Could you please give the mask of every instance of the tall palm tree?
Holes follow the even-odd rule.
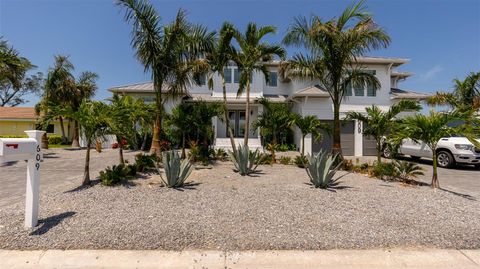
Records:
[[[361,121],[363,124],[363,134],[368,135],[374,138],[376,142],[377,158],[377,162],[381,163],[381,155],[384,139],[388,132],[396,122],[395,119],[399,113],[409,110],[412,111],[417,111],[422,108],[418,102],[410,100],[402,100],[399,102],[391,106],[388,111],[384,112],[377,106],[375,105],[365,108],[366,113],[352,112],[347,112],[347,119]]]
[[[227,127],[227,135],[229,136],[233,152],[236,153],[236,145],[234,139],[233,131],[229,123],[230,119],[229,118],[227,106],[226,85],[224,73],[224,69],[228,66],[229,62],[233,59],[233,56],[236,52],[235,48],[231,44],[235,29],[233,25],[227,22],[225,22],[222,26],[215,44],[212,50],[207,54],[205,58],[208,65],[211,73],[208,80],[208,87],[213,91],[214,84],[213,75],[218,74],[221,79],[223,93],[224,115],[224,121]]]
[[[468,138],[474,145],[478,146],[479,142],[475,140],[475,138],[464,126],[452,127],[448,125],[456,121],[464,119],[465,114],[459,113],[458,111],[446,113],[440,112],[436,112],[432,110],[429,115],[417,114],[414,116],[407,117],[402,120],[400,127],[395,133],[394,138],[399,141],[403,140],[405,138],[409,138],[417,142],[423,142],[432,150],[433,170],[431,184],[432,188],[439,188],[440,186],[438,179],[437,164],[437,150],[436,152],[437,145],[441,138],[453,135],[462,135]]]
[[[475,73],[471,72],[463,81],[458,79],[453,80],[454,85],[453,92],[438,92],[434,95],[430,97],[426,100],[429,105],[447,105],[461,112],[469,112],[476,113],[480,108],[480,72]]]
[[[163,93],[173,96],[185,93],[190,85],[197,82],[192,78],[194,74],[204,72],[205,67],[198,58],[213,48],[214,33],[208,32],[206,28],[199,25],[192,24],[187,21],[185,12],[180,9],[177,14],[175,19],[171,24],[160,25],[160,18],[155,9],[148,0],[118,0],[117,4],[125,9],[125,20],[132,23],[132,46],[136,51],[137,58],[143,64],[145,72],[151,72],[155,92],[156,116],[150,152],[160,155],[161,150],[160,141],[163,113]]]
[[[317,117],[312,115],[308,115],[303,117],[299,115],[297,115],[295,119],[295,125],[301,130],[302,139],[301,156],[304,156],[305,148],[305,138],[308,134],[312,134],[313,139],[318,140],[322,139],[322,135],[320,131],[321,129],[328,130],[328,125],[325,124],[320,121]]]
[[[320,85],[328,92],[333,103],[334,120],[333,133],[333,144],[332,151],[341,155],[340,124],[340,105],[349,85],[364,87],[368,82],[376,91],[380,86],[378,79],[373,75],[363,71],[361,67],[355,64],[356,58],[363,55],[367,52],[382,47],[387,47],[390,42],[390,38],[384,30],[378,27],[369,14],[364,11],[363,0],[356,4],[346,8],[340,16],[325,22],[320,17],[313,15],[308,19],[304,17],[297,17],[284,38],[283,42],[287,45],[292,45],[305,48],[309,54],[298,53],[293,59],[281,65],[282,75],[295,78],[318,80]]]
[[[48,104],[53,105],[63,105],[70,104],[75,90],[75,79],[72,73],[74,69],[73,65],[67,57],[69,56],[57,55],[54,56],[55,62],[54,67],[49,69],[45,83],[44,88],[44,94],[42,99],[44,106],[48,103]],[[65,131],[63,119],[62,114],[58,118],[60,122],[62,140],[63,144],[67,142],[67,138]],[[47,109],[46,107],[43,109]]]
[[[83,71],[80,75],[75,83],[74,92],[70,96],[69,105],[75,110],[79,109],[81,103],[87,100],[89,100],[94,96],[98,86],[96,82],[99,77],[96,73],[89,71]],[[79,125],[78,121],[74,119],[74,127],[72,141],[72,147],[76,147],[76,148],[80,147],[79,142]]]
[[[235,30],[234,37],[239,44],[240,51],[234,54],[234,60],[241,71],[240,73],[239,88],[237,94],[239,97],[245,90],[246,96],[245,130],[244,139],[244,144],[248,146],[248,141],[250,129],[250,94],[252,78],[254,72],[262,72],[267,82],[269,81],[269,74],[267,66],[267,61],[272,59],[275,55],[283,59],[286,53],[283,47],[276,45],[271,45],[262,40],[267,34],[276,33],[276,28],[272,26],[257,27],[256,23],[249,23],[245,32],[245,34]]]

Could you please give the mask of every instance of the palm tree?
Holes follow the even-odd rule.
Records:
[[[143,64],[145,72],[150,71],[156,95],[155,101],[156,107],[152,143],[150,151],[160,156],[161,149],[160,144],[160,137],[163,115],[163,93],[174,96],[184,93],[191,84],[196,82],[192,75],[205,72],[205,67],[198,57],[204,55],[212,48],[215,33],[210,33],[202,26],[192,24],[186,21],[186,15],[183,10],[179,10],[174,21],[170,24],[160,25],[160,18],[152,5],[146,0],[118,0],[117,4],[125,8],[125,20],[132,23],[132,46],[136,51],[137,58]]]
[[[49,69],[45,83],[44,88],[45,91],[42,100],[43,104],[56,105],[65,105],[70,104],[75,90],[75,79],[72,73],[74,69],[73,64],[69,61],[68,56],[57,55],[54,56],[55,62],[54,67]],[[63,116],[59,115],[58,119],[59,119],[61,128],[62,142],[65,143],[67,142],[67,138],[64,127]],[[44,107],[45,110],[49,108]]]
[[[365,108],[367,114],[356,112],[347,112],[347,119],[361,121],[363,124],[363,134],[373,137],[376,142],[377,158],[377,162],[381,163],[381,154],[385,137],[395,123],[395,119],[399,113],[409,110],[412,111],[417,111],[421,109],[420,105],[417,101],[407,100],[403,100],[391,106],[388,111],[384,112],[377,106],[375,105]]]
[[[386,32],[377,25],[369,14],[364,11],[362,0],[355,5],[349,7],[338,17],[325,22],[318,16],[312,15],[310,19],[303,17],[297,17],[291,26],[283,41],[287,45],[292,45],[305,48],[309,52],[309,56],[299,53],[291,60],[282,64],[281,69],[283,76],[303,79],[318,80],[321,87],[328,92],[333,103],[334,120],[333,133],[333,142],[332,153],[341,155],[340,126],[339,112],[342,100],[347,90],[351,85],[355,87],[359,86],[370,85],[376,90],[380,87],[380,83],[374,75],[363,71],[361,66],[356,65],[356,59],[370,50],[388,46],[390,39]]]
[[[476,112],[480,109],[480,72],[475,73],[471,72],[463,81],[456,79],[453,80],[454,86],[453,92],[438,92],[434,95],[430,97],[426,100],[429,105],[447,105],[461,112],[472,112],[471,115]]]
[[[187,132],[191,129],[193,122],[191,116],[193,116],[188,109],[187,104],[180,104],[172,109],[171,114],[167,115],[166,120],[166,125],[171,127],[178,137],[180,137],[181,142],[181,158],[184,159],[186,158],[186,154],[185,150],[186,146],[186,136]]]
[[[245,90],[246,96],[245,131],[244,140],[244,144],[248,146],[248,140],[250,131],[250,123],[249,119],[250,113],[250,91],[253,74],[255,72],[262,72],[267,82],[269,81],[269,74],[266,61],[271,60],[275,55],[283,59],[286,53],[282,47],[277,45],[271,45],[261,40],[268,34],[277,32],[275,26],[266,26],[258,28],[255,23],[248,23],[245,33],[240,33],[239,31],[235,31],[234,36],[239,45],[240,51],[234,54],[234,60],[241,71],[240,73],[239,88],[237,94],[239,97]]]
[[[304,156],[305,146],[305,138],[308,134],[312,134],[313,139],[317,140],[317,141],[321,139],[322,138],[321,129],[328,130],[328,125],[321,123],[321,121],[315,116],[311,115],[303,116],[297,115],[295,119],[295,125],[300,129],[302,136],[302,141],[301,156]]]
[[[115,93],[112,98],[108,100],[112,103],[108,107],[108,116],[107,114],[109,131],[116,136],[116,138],[119,143],[119,161],[121,164],[125,164],[123,153],[123,144],[121,143],[122,139],[126,139],[129,144],[136,148],[137,142],[137,133],[138,135],[137,125],[145,116],[148,112],[142,99],[134,99],[130,96],[121,96]]]
[[[255,129],[259,128],[263,136],[270,136],[272,140],[269,146],[272,154],[272,162],[275,162],[275,150],[278,144],[278,136],[293,125],[295,121],[295,115],[291,111],[291,104],[279,103],[274,103],[270,102],[267,98],[263,98],[258,102],[263,105],[263,111],[256,121],[253,122],[252,127]]]
[[[225,21],[220,30],[218,38],[213,48],[206,56],[206,61],[212,74],[210,74],[208,81],[208,86],[212,91],[214,86],[213,75],[218,74],[221,79],[223,93],[224,115],[224,121],[227,127],[228,136],[229,136],[233,152],[236,153],[236,147],[233,132],[229,122],[229,118],[227,106],[226,86],[224,73],[224,69],[228,66],[229,62],[233,59],[233,56],[236,52],[235,48],[231,44],[231,43],[235,29],[233,25]]]
[[[450,113],[436,112],[431,110],[429,115],[416,114],[415,116],[410,116],[403,119],[395,135],[395,139],[399,141],[405,138],[409,138],[417,142],[423,142],[432,150],[433,171],[431,184],[432,188],[438,188],[440,187],[438,179],[437,164],[437,150],[436,152],[437,145],[441,138],[456,135],[463,135],[469,139],[473,144],[477,145],[479,144],[475,139],[463,126],[455,127],[450,127],[449,124],[455,122],[455,121],[464,119],[465,115],[458,112],[448,112]]]
[[[89,71],[83,71],[80,75],[75,84],[74,92],[70,96],[70,101],[69,105],[75,110],[79,109],[81,103],[87,100],[90,100],[94,95],[98,87],[96,82],[99,77],[96,73]],[[74,119],[74,127],[72,140],[72,144],[71,146],[76,148],[80,147],[79,142],[79,125],[78,121]]]

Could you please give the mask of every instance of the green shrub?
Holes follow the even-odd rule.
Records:
[[[288,156],[281,156],[280,161],[281,164],[286,165],[287,165],[291,164],[292,158]]]
[[[260,153],[259,156],[258,164],[261,165],[271,165],[273,162],[273,158],[271,154],[269,153]]]
[[[314,156],[308,156],[308,164],[306,170],[312,184],[317,188],[326,189],[333,186],[336,180],[333,179],[335,174],[341,166],[342,162],[335,164],[338,155],[331,155],[330,153],[321,151]]]
[[[423,170],[423,168],[416,164],[411,162],[405,161],[401,161],[395,160],[393,163],[396,173],[397,176],[401,179],[405,181],[409,181],[421,175],[424,175]]]
[[[239,145],[237,149],[236,153],[230,152],[229,153],[230,158],[233,163],[235,167],[234,171],[239,173],[243,176],[255,173],[260,161],[260,153],[258,149],[254,151],[250,151],[248,145]]]
[[[57,145],[62,144],[62,139],[61,135],[48,135],[48,143],[53,145]]]
[[[376,162],[371,169],[371,170],[370,174],[373,176],[383,180],[394,180],[397,176],[398,178],[398,174],[395,167],[393,163],[389,162],[382,162],[378,163]]]
[[[189,158],[182,160],[178,153],[174,150],[172,151],[162,152],[162,161],[164,169],[165,174],[165,178],[163,177],[161,172],[159,168],[157,167],[159,173],[162,180],[166,187],[173,188],[178,188],[183,186],[186,180],[194,169],[191,163]]]
[[[295,151],[297,149],[295,144],[280,144],[279,146],[278,144],[277,150],[281,152],[291,151]]]
[[[135,165],[138,171],[139,172],[143,172],[148,168],[153,168],[155,167],[155,163],[158,162],[158,159],[156,155],[154,154],[150,155],[142,154],[144,153],[140,153],[136,155],[135,156]]]
[[[0,135],[0,138],[27,138],[29,137],[25,134],[26,135]]]
[[[294,160],[294,164],[300,168],[305,168],[308,163],[308,158],[305,156],[303,156],[299,155],[301,156],[296,156]]]
[[[220,148],[219,149],[213,150],[213,154],[212,155],[213,159],[222,161],[226,161],[228,159],[228,155],[226,151],[224,149]]]
[[[124,180],[128,179],[132,177],[136,174],[136,169],[135,165],[128,165],[118,164],[120,165],[115,165],[111,167],[107,167],[105,170],[100,172],[100,180],[103,185],[108,186],[113,186],[119,184],[123,180]]]
[[[342,167],[343,170],[346,171],[354,171],[355,166],[354,165],[352,160],[347,160],[346,158],[343,162]]]

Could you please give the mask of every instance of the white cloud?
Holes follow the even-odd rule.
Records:
[[[438,74],[443,71],[443,67],[439,65],[435,65],[426,72],[420,76],[424,80],[429,80],[433,78]]]

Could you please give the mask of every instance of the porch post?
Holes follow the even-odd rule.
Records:
[[[358,156],[363,156],[363,126],[361,121],[355,120],[354,123],[354,155],[360,157]]]

